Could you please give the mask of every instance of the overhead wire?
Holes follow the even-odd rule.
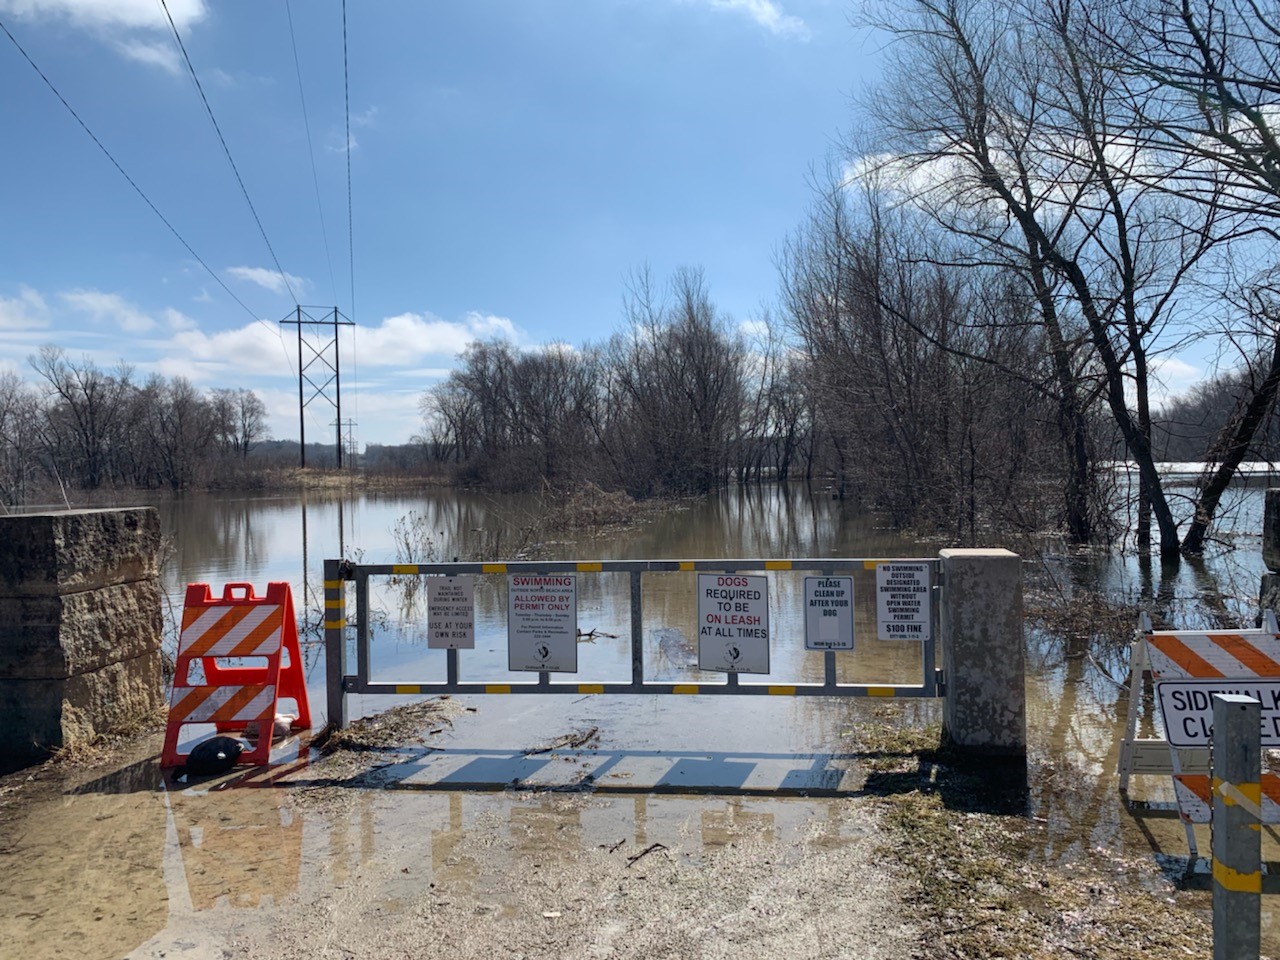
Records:
[[[3,22],[0,20],[0,28],[17,50],[113,166],[148,207],[195,260],[224,291],[247,313],[257,321],[272,329],[258,314],[246,305],[226,283],[217,272],[212,269],[141,188],[76,111]]]
[[[356,318],[356,300],[354,274],[353,206],[352,193],[350,114],[347,9],[346,0],[342,0],[344,103],[344,111],[346,127],[346,162],[347,172],[348,218],[349,274],[351,309],[350,318],[355,324]],[[353,352],[353,371],[356,388],[353,392],[353,413],[358,419],[358,356],[356,352],[357,326],[352,326]]]
[[[296,40],[290,0],[284,0],[289,27],[290,36],[301,107],[308,144],[308,150],[315,191],[315,195],[326,259],[335,303],[337,298],[336,283],[330,246],[327,234],[327,227],[324,214],[313,142],[300,67],[300,62]]]
[[[181,53],[230,166],[264,242],[291,298],[298,304],[298,298],[291,285],[288,276],[282,268],[230,151],[228,145],[212,110],[201,83],[165,0],[160,0],[163,9]]]

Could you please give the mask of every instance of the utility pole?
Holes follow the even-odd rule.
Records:
[[[357,465],[357,449],[354,431],[357,422],[351,419],[344,420],[338,419],[329,424],[338,428],[339,437],[342,437],[342,430],[346,430],[344,445],[345,452],[350,462],[353,467]]]
[[[333,406],[337,417],[336,448],[337,465],[340,470],[343,465],[343,455],[339,331],[342,326],[354,327],[355,323],[341,314],[337,307],[325,308],[297,305],[293,316],[281,320],[280,325],[294,325],[297,330],[298,354],[300,441],[300,466],[306,468],[305,423],[305,409],[314,400],[321,398]],[[325,309],[323,318],[318,319],[306,311]],[[312,332],[310,337],[304,336],[304,326]],[[304,344],[310,355],[304,361]],[[307,372],[316,368],[315,378]],[[305,395],[307,386],[311,389],[310,396]]]

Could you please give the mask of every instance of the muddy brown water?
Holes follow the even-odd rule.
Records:
[[[376,864],[379,882],[358,909],[393,917],[426,890],[458,889],[498,917],[530,910],[528,884],[513,888],[509,875],[546,876],[614,848],[617,856],[669,857],[695,863],[715,850],[744,848],[781,865],[817,844],[864,849],[874,828],[833,798],[780,795],[815,788],[856,793],[865,776],[859,757],[834,748],[865,716],[866,702],[770,698],[472,697],[423,746],[389,756],[381,790],[355,789],[341,805],[309,804],[290,789],[165,789],[153,756],[138,756],[112,774],[51,779],[21,804],[0,804],[0,954],[17,957],[248,956],[287,903],[322,905],[327,898],[351,897]],[[324,715],[324,667],[318,632],[321,562],[339,554],[368,562],[422,562],[503,549],[535,509],[531,501],[441,491],[416,497],[193,497],[161,508],[176,549],[164,575],[170,603],[179,610],[184,583],[288,580],[298,600],[312,709]],[[1045,823],[1042,861],[1062,866],[1086,854],[1152,858],[1170,878],[1187,869],[1183,828],[1167,812],[1172,793],[1165,779],[1138,780],[1133,793],[1151,804],[1138,812],[1122,803],[1114,773],[1125,712],[1126,650],[1110,630],[1088,623],[1028,631],[1030,776],[1026,813]],[[730,492],[639,527],[541,547],[544,557],[579,559],[742,557],[929,556],[937,550],[901,539],[849,504],[793,487]],[[1260,563],[1261,490],[1243,490],[1232,501],[1231,549],[1167,575],[1125,554],[1081,559],[1062,552],[1030,571],[1047,595],[1100,587],[1120,608],[1152,604],[1177,627],[1213,626],[1250,619]],[[443,654],[426,651],[420,595],[407,584],[386,582],[373,585],[374,678],[408,682],[443,678]],[[694,591],[687,574],[646,578],[645,669],[654,679],[707,681],[693,666]],[[582,577],[579,626],[598,635],[580,649],[580,680],[613,680],[628,675],[626,578]],[[859,649],[837,657],[842,681],[917,683],[922,663],[918,646],[867,639],[871,581],[858,578]],[[799,575],[773,574],[773,682],[819,680],[822,658],[803,653]],[[502,584],[483,577],[477,591],[477,650],[463,659],[463,679],[525,679],[505,672]],[[890,721],[920,728],[939,719],[936,703],[905,703]],[[497,789],[515,780],[544,787],[577,786],[590,774],[599,788],[571,793]],[[594,730],[584,749],[530,754],[564,735]],[[412,556],[398,545],[397,521],[412,513],[421,518]],[[1266,896],[1263,917],[1268,950],[1280,948],[1280,920]],[[375,714],[397,698],[356,697],[351,715]],[[863,919],[892,939],[895,924],[878,915]],[[1268,831],[1263,856],[1280,861],[1276,837]]]

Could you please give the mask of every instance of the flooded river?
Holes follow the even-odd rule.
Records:
[[[154,758],[142,757],[119,773],[85,782],[35,809],[0,809],[0,865],[11,879],[0,890],[0,941],[24,943],[20,956],[231,956],[253,910],[299,896],[310,902],[353,884],[376,863],[384,878],[368,908],[394,913],[429,884],[491,892],[501,887],[497,864],[466,845],[490,843],[529,869],[622,844],[634,852],[656,844],[687,857],[741,842],[765,843],[779,863],[808,844],[858,844],[868,828],[842,816],[839,799],[794,796],[816,787],[856,793],[865,777],[858,758],[834,747],[873,709],[890,722],[921,728],[940,718],[934,701],[912,701],[881,708],[862,702],[786,698],[524,697],[461,697],[431,748],[411,748],[385,776],[397,790],[360,792],[338,813],[300,803],[286,790],[165,791]],[[294,586],[312,714],[324,717],[321,562],[337,556],[374,564],[503,557],[536,547],[541,558],[582,560],[731,558],[924,557],[938,550],[897,536],[848,504],[798,487],[727,492],[637,527],[570,541],[564,532],[530,536],[535,502],[442,490],[408,496],[197,496],[160,507],[174,549],[164,571],[166,594],[177,612],[187,582],[288,581]],[[1028,564],[1029,608],[1099,587],[1111,605],[1097,616],[1028,629],[1029,816],[1045,825],[1039,856],[1045,864],[1067,864],[1087,853],[1150,858],[1153,893],[1186,868],[1186,838],[1167,808],[1172,796],[1167,777],[1138,780],[1133,793],[1152,805],[1133,811],[1120,798],[1115,772],[1126,707],[1127,633],[1143,606],[1175,628],[1251,622],[1260,573],[1261,489],[1244,489],[1232,500],[1225,542],[1204,562],[1166,574],[1122,552],[1103,559],[1060,552]],[[426,650],[422,596],[412,583],[387,579],[373,585],[369,618],[374,637],[372,679],[403,682],[443,680],[444,654]],[[647,677],[661,680],[715,682],[696,670],[692,573],[646,577],[644,645]],[[580,647],[580,681],[625,680],[630,665],[626,576],[583,574],[579,586],[579,629],[595,635]],[[870,573],[857,578],[858,650],[836,656],[842,682],[918,684],[923,664],[919,644],[875,641]],[[771,573],[772,683],[820,681],[823,657],[803,651],[801,574]],[[477,585],[477,650],[463,654],[462,680],[529,680],[506,671],[504,578],[488,576]],[[593,793],[476,792],[475,785],[572,784],[607,765]],[[545,756],[531,749],[577,731],[590,734],[580,750]],[[352,697],[351,716],[370,715],[406,698]],[[1274,950],[1278,923],[1264,897],[1266,944]],[[512,910],[514,900],[493,894],[495,912]],[[1263,857],[1278,859],[1269,837]]]

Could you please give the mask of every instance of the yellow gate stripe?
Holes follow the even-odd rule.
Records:
[[[346,625],[346,621],[344,617],[343,619],[333,620],[324,620],[324,629],[343,629]]]
[[[419,571],[419,565],[415,564],[392,564],[392,570],[393,574],[417,574]]]
[[[482,573],[505,573],[507,570],[507,564],[503,563],[484,563],[482,566]]]
[[[792,562],[789,560],[771,560],[765,562],[765,570],[788,570],[792,569]]]
[[[602,562],[580,562],[576,564],[576,569],[580,572],[601,572],[602,568]]]
[[[421,692],[421,687],[417,684],[395,684],[395,692],[398,694],[415,694]]]
[[[695,569],[694,561],[679,561],[679,571],[691,571]]]
[[[512,691],[510,685],[506,684],[490,684],[485,686],[485,692],[489,694],[508,694]]]
[[[578,692],[584,694],[604,694],[604,686],[601,684],[578,684]]]
[[[895,697],[895,690],[891,687],[869,687],[867,690],[867,695],[873,697]]]
[[[1213,858],[1213,877],[1215,882],[1227,891],[1245,893],[1261,893],[1261,871],[1246,873],[1239,872]]]
[[[770,685],[767,692],[771,695],[790,696],[794,696],[797,688],[793,685]]]
[[[699,685],[695,684],[675,684],[672,689],[672,693],[677,694],[697,694],[699,691]]]

